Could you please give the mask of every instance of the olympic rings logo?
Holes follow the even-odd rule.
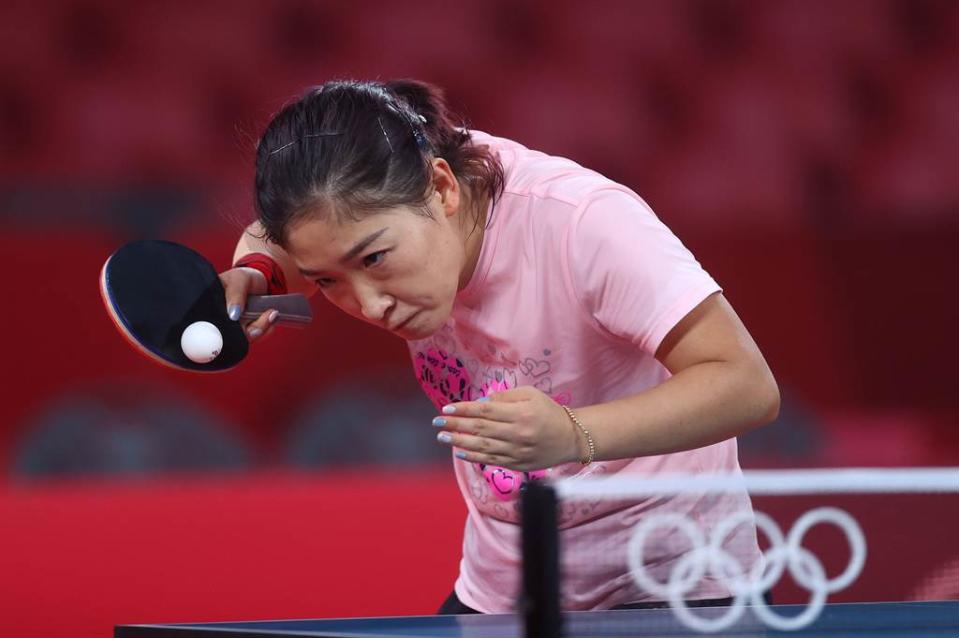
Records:
[[[760,512],[741,511],[722,519],[707,540],[701,530],[685,515],[673,513],[653,514],[637,525],[627,547],[627,557],[631,575],[641,588],[668,601],[678,619],[689,628],[701,632],[718,632],[734,624],[743,614],[748,599],[756,616],[769,627],[784,631],[801,629],[814,621],[822,611],[828,595],[846,588],[859,576],[866,560],[866,546],[864,534],[854,518],[840,508],[820,507],[807,512],[798,519],[787,537],[772,518]],[[694,547],[675,564],[666,583],[658,582],[646,571],[644,557],[646,540],[652,531],[661,527],[671,527],[683,533]],[[831,523],[843,531],[851,551],[849,563],[843,572],[834,578],[827,580],[823,564],[814,554],[802,546],[803,537],[812,527],[821,523]],[[725,614],[712,618],[694,614],[685,604],[685,597],[707,572],[729,583],[733,602]],[[739,525],[754,522],[767,536],[771,546],[746,575],[742,565],[722,547],[725,540]],[[810,599],[804,611],[794,616],[780,616],[768,607],[763,596],[781,577],[787,568],[797,583],[810,592]]]

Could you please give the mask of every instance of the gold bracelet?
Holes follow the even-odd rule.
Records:
[[[566,412],[570,419],[579,429],[585,437],[588,448],[588,456],[580,461],[582,465],[586,466],[593,462],[595,453],[595,446],[591,435],[587,428],[583,425],[573,411],[567,405],[560,405]]]

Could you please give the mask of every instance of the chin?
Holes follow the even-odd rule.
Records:
[[[415,326],[415,327],[408,326],[403,329],[392,333],[408,341],[412,341],[427,338],[431,336],[437,332],[438,327]]]
[[[401,329],[392,333],[402,338],[409,341],[427,338],[436,333],[442,326],[444,322],[437,322],[431,313],[422,312]]]

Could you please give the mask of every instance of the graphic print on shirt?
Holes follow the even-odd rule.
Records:
[[[548,375],[551,369],[549,361],[525,357],[518,364],[518,370],[496,366],[485,367],[480,373],[481,384],[476,384],[468,367],[478,368],[478,366],[468,366],[463,359],[436,347],[430,347],[413,355],[416,374],[424,390],[439,410],[448,403],[471,401],[520,386],[518,376],[525,377],[526,385],[533,385],[548,395],[552,393],[552,380]],[[520,472],[497,466],[477,464],[492,494],[501,501],[511,501],[516,499],[526,481],[541,479],[547,475],[547,470]],[[568,392],[551,397],[559,403],[568,403],[570,399]],[[551,350],[545,349],[544,356],[551,354]]]

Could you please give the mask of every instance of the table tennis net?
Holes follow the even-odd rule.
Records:
[[[925,469],[753,471],[735,475],[590,478],[586,476],[528,484],[523,494],[523,585],[519,608],[527,620],[527,636],[556,636],[572,616],[559,613],[627,604],[632,608],[662,608],[648,617],[662,619],[664,635],[677,626],[705,634],[752,626],[788,631],[813,626],[826,605],[838,602],[959,600],[959,469]]]

